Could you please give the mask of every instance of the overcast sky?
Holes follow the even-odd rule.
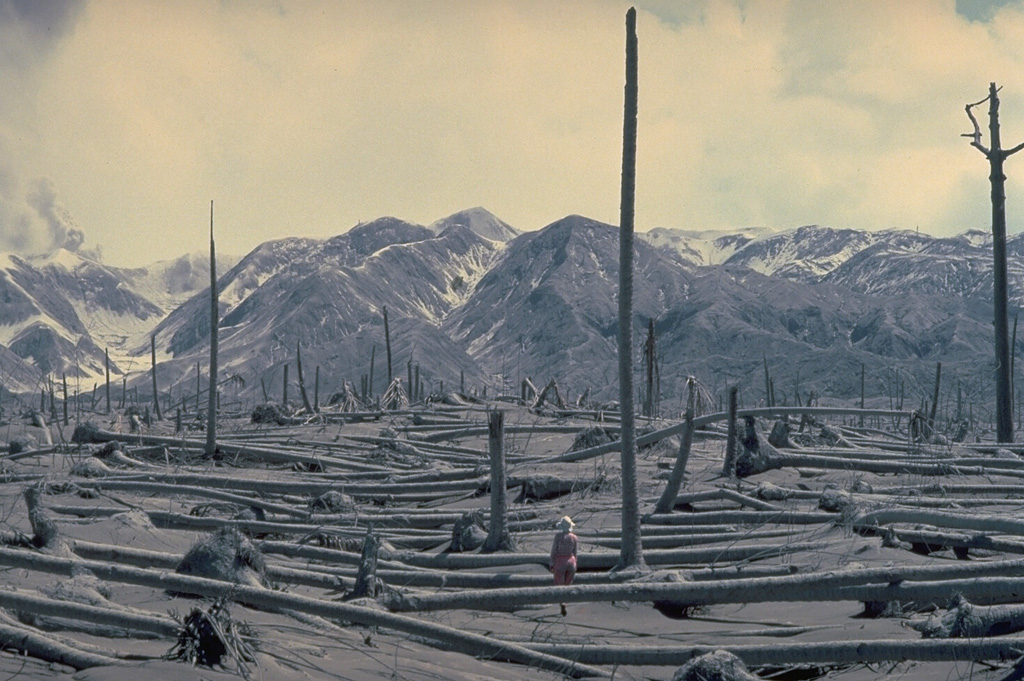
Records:
[[[614,224],[618,221],[626,3],[489,0],[279,0],[84,0],[0,0],[0,250],[36,251],[57,245],[100,250],[107,264],[137,265],[206,248],[210,199],[215,199],[218,251],[241,255],[271,237],[336,235],[363,221],[387,215],[423,224],[480,204],[520,230],[536,230],[572,212]],[[985,98],[990,80],[1001,85],[1004,148],[1024,140],[1024,3],[1017,1],[642,0],[638,4],[640,102],[636,222],[639,231],[661,226],[704,230],[762,226],[785,230],[807,224],[863,229],[907,228],[940,235],[990,228],[987,161],[959,135],[971,130],[963,105]],[[1007,161],[1010,233],[1024,229],[1024,158]]]

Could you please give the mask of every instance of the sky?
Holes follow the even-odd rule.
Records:
[[[241,256],[264,241],[291,236],[330,237],[383,215],[423,224],[480,205],[520,230],[535,230],[573,213],[617,225],[619,213],[626,3],[602,0],[0,0],[0,250],[34,254],[60,246],[94,255],[110,265],[135,266],[207,249],[210,201],[214,200],[217,252]],[[988,162],[962,135],[972,130],[963,105],[984,99],[991,81],[1000,85],[1003,148],[1024,142],[1024,0],[638,0],[639,84],[636,229],[727,230],[755,226],[784,230],[809,224],[858,229],[914,229],[941,236],[990,227]],[[1024,160],[1024,154],[1006,161],[1009,232],[1024,230]],[[987,129],[987,104],[977,109]]]

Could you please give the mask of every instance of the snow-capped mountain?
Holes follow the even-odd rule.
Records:
[[[461,226],[486,239],[503,243],[510,241],[521,233],[482,207],[477,207],[462,211],[436,221],[427,227],[437,235],[453,226]]]
[[[388,217],[364,223],[329,239],[287,238],[264,243],[236,262],[218,261],[221,375],[239,390],[273,390],[299,347],[308,372],[319,367],[325,392],[369,374],[374,361],[374,391],[379,393],[387,382],[383,314],[387,307],[392,344],[391,374],[405,378],[409,366],[418,365],[427,388],[453,385],[463,376],[469,385],[510,392],[527,375],[539,384],[555,377],[569,392],[616,397],[618,229],[580,216],[568,216],[536,232],[520,233],[483,209],[473,208],[423,226]],[[634,321],[638,368],[648,321],[654,319],[663,398],[678,399],[684,376],[694,375],[719,392],[732,383],[762,395],[764,361],[779,378],[778,395],[792,395],[797,389],[846,397],[859,390],[860,366],[868,371],[869,394],[881,394],[893,380],[924,386],[941,360],[945,374],[982,390],[991,366],[991,239],[980,231],[942,239],[907,231],[866,232],[805,226],[788,232],[753,228],[724,233],[660,229],[636,236]],[[31,393],[45,376],[66,373],[91,380],[102,377],[104,350],[110,350],[114,372],[148,394],[149,339],[155,336],[162,387],[178,397],[195,391],[196,367],[207,363],[209,324],[208,261],[200,254],[132,270],[118,270],[66,252],[37,260],[5,255],[0,264],[0,351],[19,360],[5,363],[7,390]],[[1009,240],[1011,293],[1017,305],[1024,301],[1024,236]]]

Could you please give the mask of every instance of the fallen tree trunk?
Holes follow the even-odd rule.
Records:
[[[737,417],[753,416],[760,417],[799,415],[854,415],[903,417],[910,416],[913,412],[885,410],[866,410],[843,408],[797,407],[771,407],[773,408],[743,409],[737,411]],[[609,443],[586,449],[555,456],[535,459],[534,463],[572,462],[584,460],[617,451],[622,447],[619,441]],[[646,446],[683,432],[687,426],[685,421],[678,424],[637,437],[637,446]],[[693,425],[695,429],[728,419],[728,412],[719,412],[694,418]]]
[[[144,615],[116,609],[84,604],[65,600],[59,600],[18,590],[0,589],[0,607],[13,611],[41,616],[56,617],[67,619],[73,619],[120,628],[130,632],[137,632],[172,637],[177,635],[180,625],[171,618],[155,615]]]
[[[202,450],[206,443],[198,440],[150,435],[119,433],[96,428],[83,428],[86,424],[80,424],[75,430],[72,441],[80,444],[89,443],[101,443],[116,441],[146,445],[161,445],[169,447],[185,447]],[[216,447],[226,455],[246,455],[271,461],[289,463],[302,463],[319,466],[330,462],[330,458],[303,455],[244,444],[234,444],[226,442],[218,442]]]
[[[257,484],[236,486],[263,494],[280,493],[317,495],[336,490],[352,496],[371,497],[401,494],[407,496],[412,495],[476,491],[486,489],[489,481],[485,475],[474,479],[437,482],[366,484],[352,483],[285,483],[269,481],[251,481]],[[261,506],[257,503],[251,503],[249,498],[243,498],[209,489],[205,486],[186,486],[180,483],[168,484],[157,482],[112,481],[105,478],[101,480],[78,483],[80,487],[87,486],[111,490],[172,493],[204,495],[246,505]],[[308,512],[261,502],[266,505],[265,510],[290,515],[308,515]]]
[[[648,565],[670,565],[718,563],[762,559],[806,551],[820,550],[826,545],[817,543],[788,543],[775,545],[735,546],[721,548],[697,549],[655,550],[645,553],[645,559]],[[536,564],[547,565],[550,557],[547,553],[487,554],[430,554],[402,552],[392,555],[393,559],[412,566],[440,569],[469,569],[524,564]],[[577,554],[577,565],[579,570],[610,570],[618,564],[619,554],[610,552],[590,552]]]
[[[937,600],[944,603],[960,588],[964,593],[984,596],[1024,594],[1024,577],[993,577],[989,575],[1020,574],[1024,559],[994,563],[956,563],[951,565],[858,569],[803,575],[755,578],[712,582],[631,582],[624,584],[512,589],[401,596],[388,606],[395,611],[419,611],[461,609],[487,609],[512,602],[522,605],[548,604],[558,602],[673,601],[686,606],[698,606],[734,603],[812,601],[886,601]]]
[[[779,508],[771,504],[726,488],[722,488],[700,492],[681,494],[675,497],[673,507],[697,503],[702,501],[719,500],[731,501],[756,510],[771,512],[781,512]]]
[[[0,621],[0,648],[17,651],[35,658],[69,666],[77,670],[100,666],[112,666],[126,663],[114,657],[80,650],[58,640],[27,627],[17,626],[7,622]]]
[[[607,645],[528,643],[529,648],[553,655],[564,655],[585,664],[605,664],[647,666],[678,666],[695,657],[723,649],[737,656],[748,666],[816,664],[867,664],[897,661],[945,662],[954,661],[1011,660],[1024,653],[1024,642],[1017,639],[982,639],[978,640],[852,640],[786,644],[774,642],[769,644],[672,646]]]
[[[716,512],[659,514],[645,515],[643,519],[644,524],[673,526],[727,524],[754,524],[758,525],[769,524],[800,525],[829,524],[836,522],[838,517],[834,514],[817,512],[783,511],[774,512],[754,511],[714,511]]]
[[[181,563],[182,555],[101,544],[80,540],[68,540],[69,546],[76,556],[90,560],[98,560],[149,568],[174,569]],[[312,572],[305,569],[295,569],[269,563],[266,567],[266,576],[273,581],[330,589],[348,585],[344,577]]]
[[[952,529],[971,530],[997,534],[1024,536],[1024,520],[990,515],[984,516],[960,514],[929,510],[909,509],[879,509],[866,512],[856,517],[850,525],[857,531],[872,530],[882,525],[895,523],[924,524]]]
[[[901,461],[887,461],[879,459],[862,459],[830,457],[783,452],[770,447],[770,451],[762,451],[759,457],[749,457],[738,463],[737,474],[741,477],[748,477],[769,471],[784,468],[815,468],[829,470],[854,470],[863,472],[880,473],[913,474],[931,476],[975,475],[980,476],[990,476],[996,474],[1017,477],[1024,477],[1024,470],[1004,468],[988,464],[984,466],[974,465],[959,465],[953,460],[943,460],[927,462],[917,462],[905,459]]]
[[[90,571],[102,579],[178,592],[194,593],[209,598],[225,598],[259,608],[292,611],[369,626],[381,627],[441,642],[460,652],[480,657],[508,659],[523,664],[578,677],[609,677],[606,671],[528,649],[524,646],[481,635],[461,631],[440,625],[356,605],[318,599],[214,580],[130,567],[114,566],[99,562],[56,558],[23,551],[0,548],[0,564],[70,576],[77,569]]]
[[[978,638],[1004,635],[1021,631],[1024,627],[1024,605],[979,606],[971,603],[961,595],[957,595],[951,605],[943,615],[929,617],[925,622],[911,623],[910,626],[921,632],[924,638]]]
[[[966,550],[973,549],[1015,554],[1024,554],[1024,541],[1018,541],[990,536],[986,534],[973,535],[900,528],[891,528],[891,534],[897,540],[924,547],[931,551],[940,550],[946,548]]]

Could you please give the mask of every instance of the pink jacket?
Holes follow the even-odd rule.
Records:
[[[553,565],[559,557],[565,558],[570,557],[576,557],[578,548],[578,537],[572,532],[558,533],[554,538],[551,550],[550,559],[550,563]]]

